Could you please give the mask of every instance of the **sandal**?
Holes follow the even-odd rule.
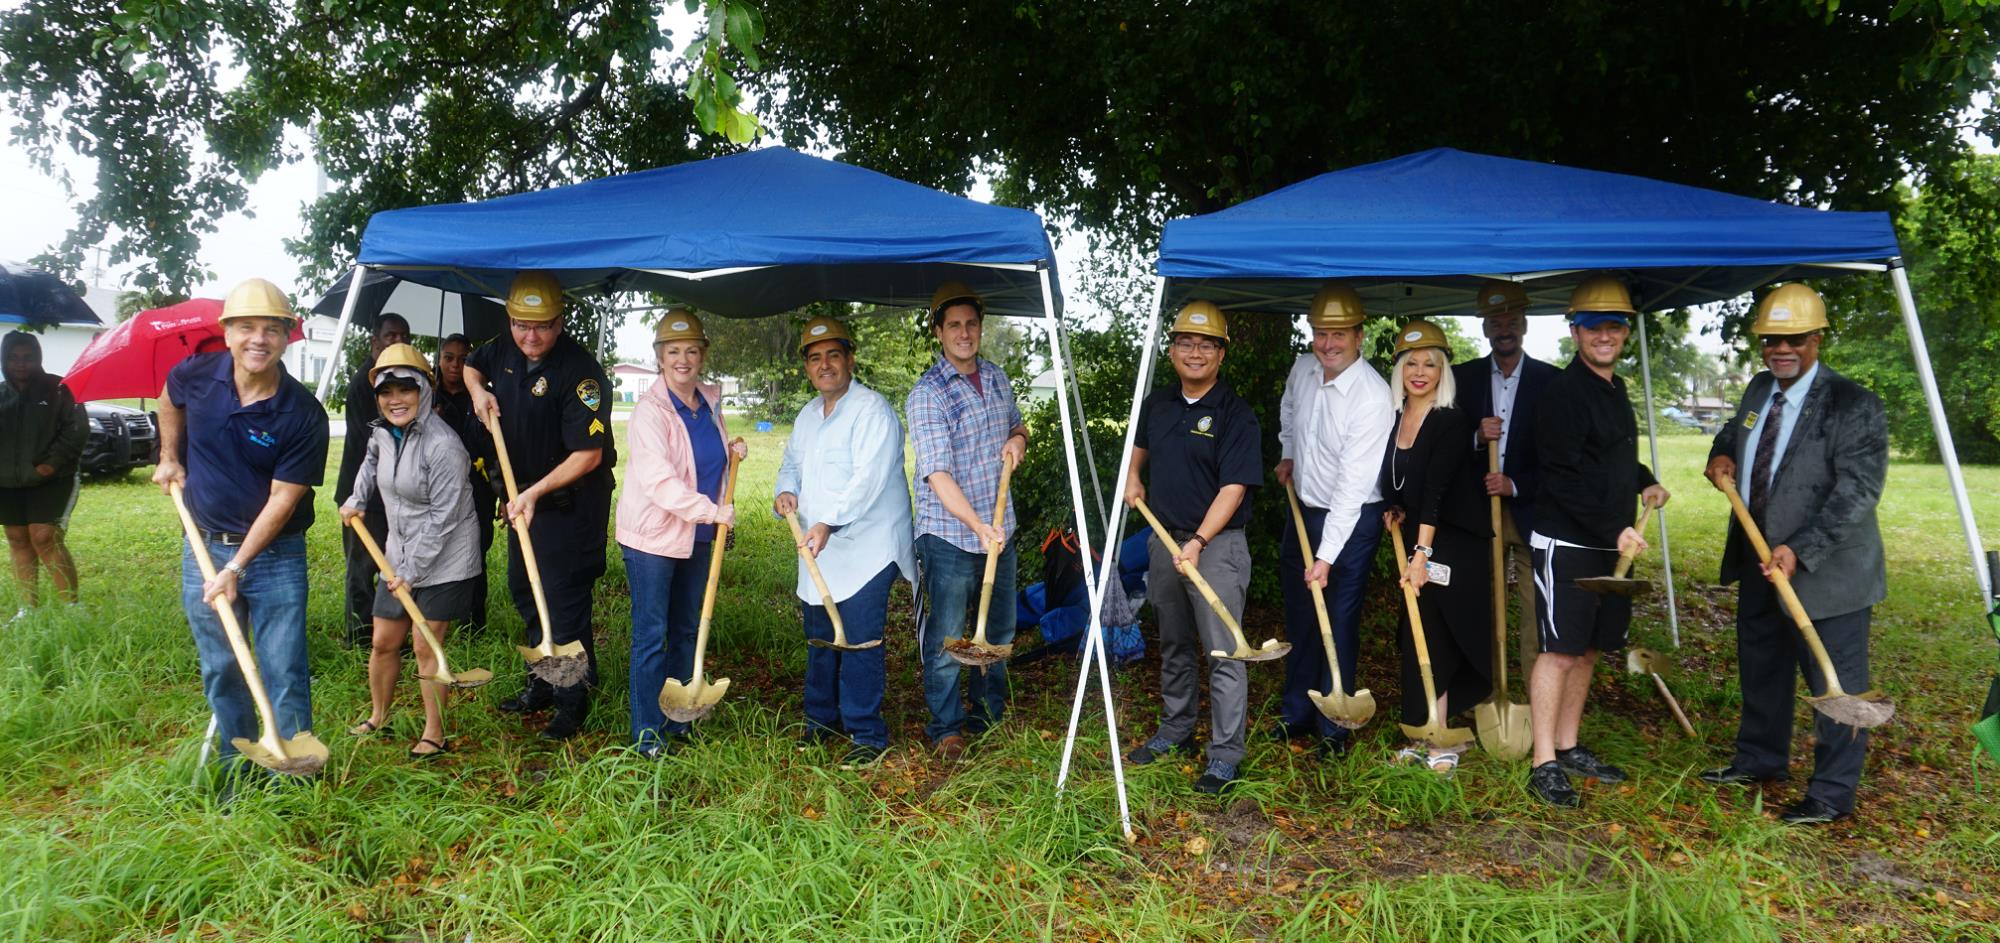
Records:
[[[1415,744],[1400,749],[1393,757],[1391,762],[1395,765],[1428,765],[1429,760],[1426,748],[1420,744]]]
[[[348,729],[348,735],[358,738],[367,738],[379,730],[382,725],[367,719]]]
[[[1427,765],[1431,770],[1442,778],[1450,778],[1458,767],[1462,752],[1455,750],[1439,750],[1429,754]]]
[[[408,753],[409,759],[421,761],[435,759],[449,752],[449,748],[442,742],[428,738],[422,738],[417,742],[417,746],[429,744],[436,748],[430,751],[422,751],[412,748]]]

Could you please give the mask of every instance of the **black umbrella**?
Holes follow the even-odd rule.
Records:
[[[41,270],[13,264],[0,263],[0,323],[49,324],[73,323],[94,325],[104,323],[69,285],[56,276]]]
[[[352,323],[366,331],[373,331],[382,312],[399,314],[406,319],[415,335],[440,337],[461,332],[476,343],[493,338],[506,329],[505,305],[485,297],[447,292],[404,280],[390,272],[370,268],[363,281]],[[336,318],[340,316],[351,281],[351,275],[340,278],[312,307],[313,313]]]

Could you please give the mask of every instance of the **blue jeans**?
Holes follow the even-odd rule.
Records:
[[[916,540],[915,551],[922,567],[928,603],[921,641],[923,684],[931,719],[924,732],[933,742],[971,728],[975,734],[1002,722],[1009,695],[1005,661],[969,671],[943,651],[943,642],[971,633],[968,606],[976,607],[987,555],[967,552],[935,535],[922,533]],[[987,620],[987,641],[995,646],[1012,643],[1016,629],[1016,543],[1010,540],[999,557]],[[960,676],[967,675],[966,694],[971,703],[970,718],[960,699]]]
[[[250,636],[258,668],[273,709],[280,738],[288,738],[312,729],[310,683],[305,626],[307,580],[304,534],[278,537],[249,563],[239,583],[234,609],[240,626]],[[182,566],[182,602],[197,649],[205,695],[216,718],[220,737],[219,760],[236,757],[233,738],[258,739],[260,723],[250,692],[213,606],[201,599],[202,577],[191,548],[184,547]],[[218,571],[235,556],[238,548],[210,541],[206,548]]]
[[[1321,736],[1340,739],[1350,733],[1327,719],[1310,700],[1309,690],[1331,693],[1331,677],[1309,589],[1301,579],[1311,555],[1299,550],[1296,527],[1286,527],[1281,537],[1280,575],[1288,640],[1294,647],[1285,660],[1285,675],[1280,714],[1286,727],[1297,730],[1313,723]],[[1330,567],[1328,585],[1323,590],[1345,690],[1357,691],[1358,624],[1367,581],[1384,530],[1381,518],[1386,502],[1365,503],[1346,543]],[[1301,507],[1308,535],[1316,546],[1327,511],[1323,509]]]
[[[665,679],[691,680],[698,623],[713,541],[696,541],[689,558],[679,559],[656,555],[621,545],[630,589],[632,623],[629,674],[629,703],[632,744],[642,748],[662,743],[662,731],[669,735],[685,735],[689,724],[666,720],[658,701]]]
[[[857,744],[886,748],[889,739],[881,710],[884,693],[885,647],[877,647],[851,652],[815,647],[808,647],[804,703],[809,731],[843,734]],[[836,602],[849,645],[883,638],[888,593],[899,571],[893,561],[848,599]],[[832,623],[822,605],[800,603],[807,639],[833,640]]]

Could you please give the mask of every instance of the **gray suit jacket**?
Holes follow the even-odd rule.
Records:
[[[1799,559],[1799,569],[1792,582],[1810,617],[1816,620],[1857,611],[1881,601],[1887,595],[1884,553],[1876,513],[1887,467],[1887,432],[1883,406],[1876,395],[1822,363],[1788,441],[1765,509],[1764,534],[1770,546],[1788,545]],[[1733,418],[1716,437],[1709,456],[1729,455],[1740,468],[1762,429],[1745,428],[1749,410],[1763,406],[1775,381],[1767,370],[1753,377]],[[1762,578],[1755,553],[1732,514],[1721,569],[1721,582]]]

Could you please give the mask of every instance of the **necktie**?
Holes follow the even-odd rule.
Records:
[[[1762,519],[1776,469],[1776,448],[1786,400],[1782,390],[1776,390],[1773,395],[1772,404],[1768,414],[1763,420],[1764,425],[1757,440],[1749,504],[1754,517]]]

